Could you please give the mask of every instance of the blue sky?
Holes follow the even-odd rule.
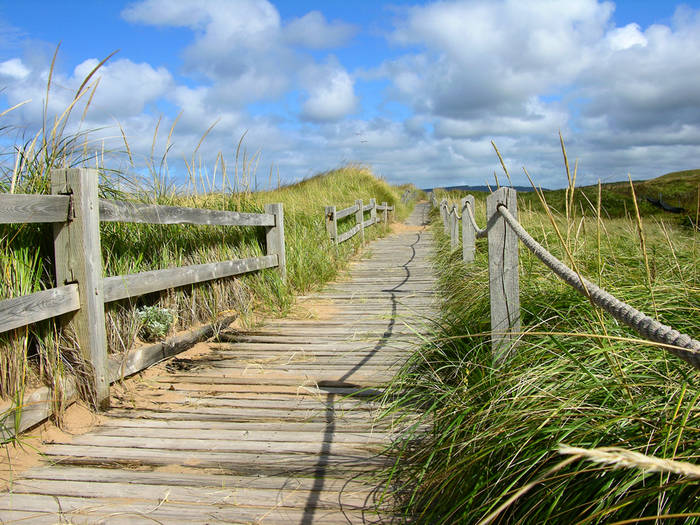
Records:
[[[93,146],[123,151],[120,126],[127,136],[136,167],[127,166],[124,154],[109,161],[136,175],[150,153],[154,131],[161,120],[155,154],[165,152],[168,132],[179,114],[170,142],[169,165],[173,176],[182,183],[185,163],[210,125],[217,122],[197,152],[198,162],[212,170],[220,151],[230,164],[242,133],[249,156],[259,152],[258,172],[266,175],[272,164],[286,183],[350,162],[366,164],[391,182],[412,182],[420,186],[482,184],[500,167],[489,142],[496,141],[517,183],[523,183],[522,165],[545,187],[559,187],[566,183],[557,136],[561,129],[571,157],[579,160],[579,181],[623,180],[629,171],[637,180],[679,169],[698,168],[700,145],[700,2],[598,2],[593,0],[539,1],[453,0],[438,2],[273,2],[253,0],[33,1],[0,1],[0,106],[32,101],[2,118],[22,142],[40,127],[49,64],[57,43],[61,42],[48,112],[61,113],[90,69],[113,50],[121,50],[98,72],[99,85],[83,123],[77,111],[67,130],[89,130]]]

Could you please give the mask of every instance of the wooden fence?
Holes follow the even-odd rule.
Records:
[[[505,361],[514,348],[521,334],[518,249],[520,241],[556,275],[589,299],[591,303],[603,309],[617,320],[633,329],[643,337],[660,344],[661,347],[700,369],[700,342],[665,325],[620,300],[565,265],[535,240],[518,221],[516,189],[503,187],[490,194],[486,201],[486,228],[478,228],[474,215],[474,197],[470,195],[461,199],[459,209],[444,199],[440,202],[439,207],[445,233],[449,235],[452,249],[457,249],[459,245],[459,223],[462,222],[462,258],[465,263],[474,261],[475,238],[488,237],[488,260],[492,350],[494,362],[498,364]],[[431,203],[437,203],[435,195],[431,193]]]
[[[383,211],[384,215],[382,220],[387,225],[389,221],[389,213],[394,211],[394,206],[389,206],[386,201],[379,205],[376,204],[376,200],[372,198],[368,205],[364,205],[361,199],[357,200],[354,205],[340,210],[336,210],[336,206],[326,206],[325,211],[325,219],[326,229],[330,237],[334,242],[337,245],[350,239],[359,233],[362,237],[362,242],[364,242],[364,229],[378,223],[377,216],[377,211]],[[355,220],[355,225],[348,230],[340,234],[338,232],[338,221],[352,216]],[[364,214],[370,212],[370,218],[364,221]]]
[[[266,205],[265,213],[246,213],[144,204],[98,199],[98,172],[93,169],[56,169],[51,172],[52,195],[0,194],[0,223],[53,223],[56,281],[57,287],[28,295],[0,301],[0,333],[53,317],[65,315],[64,322],[72,322],[81,353],[92,369],[92,379],[99,407],[108,405],[110,376],[108,366],[104,304],[110,302],[158,291],[274,267],[286,278],[283,205],[278,203]],[[99,222],[236,226],[266,227],[266,256],[210,263],[103,278]]]

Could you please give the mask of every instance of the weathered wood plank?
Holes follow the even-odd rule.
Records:
[[[154,205],[133,202],[99,199],[99,213],[100,221],[105,222],[143,223],[154,224],[181,224],[204,225],[233,226],[275,226],[275,217],[269,213],[249,213],[196,208]]]
[[[214,322],[183,334],[174,336],[165,341],[146,346],[129,351],[119,360],[113,357],[109,358],[108,365],[110,382],[114,382],[136,373],[160,361],[177,354],[190,347],[197,342],[208,338],[235,320],[236,316],[226,316]]]
[[[361,231],[362,227],[361,225],[356,225],[349,230],[341,234],[338,234],[337,239],[338,244],[342,243],[351,238],[359,232]]]
[[[185,454],[179,450],[127,448],[118,448],[97,446],[58,444],[52,444],[45,447],[44,452],[47,456],[64,464],[72,464],[101,465],[106,463],[119,464],[163,465],[176,464],[192,465],[201,468],[217,468],[226,469],[242,474],[253,474],[258,473],[279,474],[296,471],[313,470],[319,461],[319,457],[300,454],[288,454],[266,453],[264,463],[259,461],[260,455],[255,453],[239,452],[190,451]],[[350,454],[322,454],[325,465],[329,470],[363,471],[370,467],[380,467],[391,463],[391,459],[375,455],[354,453]]]
[[[92,481],[99,480],[105,483],[128,483],[142,485],[165,485],[175,487],[242,487],[254,489],[292,489],[309,490],[314,487],[314,478],[300,476],[292,479],[272,476],[244,476],[213,474],[194,472],[181,472],[125,470],[91,467],[52,466],[34,468],[26,473],[26,479],[68,481]],[[374,488],[374,483],[363,481],[359,477],[354,480],[349,480],[329,477],[324,484],[324,490],[333,491],[343,490],[345,484],[352,493]]]
[[[517,218],[517,207],[516,192],[513,188],[502,187],[487,197],[487,214],[490,303],[493,359],[496,364],[502,363],[507,359],[518,336],[514,334],[520,333],[520,318],[518,249],[519,239],[497,210],[499,205],[505,205],[513,216]]]
[[[56,281],[59,286],[78,282],[80,309],[70,314],[68,318],[74,327],[80,352],[91,368],[88,372],[95,394],[95,404],[101,408],[107,408],[109,401],[109,383],[107,375],[107,342],[104,309],[105,300],[102,276],[102,262],[98,210],[98,183],[99,175],[96,169],[55,169],[51,171],[51,185],[53,194],[71,194],[73,219],[65,223],[54,224],[54,246]]]
[[[37,292],[32,294],[0,301],[0,333],[33,323],[75,311],[80,308],[80,304],[77,284],[68,285]]]
[[[188,266],[162,270],[157,270],[121,276],[104,278],[105,302],[109,302],[137,296],[166,289],[189,285],[209,280],[238,275],[249,272],[278,266],[278,254],[258,257]]]
[[[53,413],[55,402],[54,396],[48,387],[40,387],[32,392],[24,394],[19,403],[19,407],[13,402],[0,405],[0,439],[5,440],[10,438],[46,419]],[[63,393],[66,402],[71,402],[77,394],[76,381],[71,377],[60,379],[58,386]]]
[[[337,223],[336,206],[326,206],[325,211],[324,220],[327,232],[329,236],[334,242],[337,246]]]
[[[330,442],[338,444],[364,444],[368,443],[385,445],[400,434],[396,433],[382,432],[330,432],[324,427],[315,432],[307,431],[288,431],[276,429],[271,429],[256,431],[248,429],[233,430],[227,429],[208,429],[198,428],[196,434],[200,439],[222,440],[231,442],[248,441],[293,443],[310,442]],[[122,426],[104,426],[95,431],[101,435],[130,437],[143,439],[176,438],[191,438],[193,434],[192,429],[166,427]]]
[[[354,205],[346,208],[335,212],[336,218],[338,220],[342,219],[353,214],[357,212],[358,210],[357,204]]]
[[[266,229],[266,241],[267,255],[277,255],[277,269],[280,274],[282,281],[286,281],[287,274],[286,263],[285,235],[284,228],[284,215],[283,206],[281,203],[265,204],[266,212],[274,216],[274,224]]]
[[[291,523],[341,525],[350,523],[377,522],[377,513],[372,509],[314,509],[277,507],[273,498],[266,507],[246,506],[236,498],[234,492],[222,501],[194,504],[171,503],[165,498],[146,500],[123,499],[115,495],[110,498],[84,498],[80,497],[25,494],[8,495],[0,498],[3,519],[23,520],[19,523],[29,523],[38,525],[62,523],[81,525],[104,523],[115,525],[157,522],[164,525],[186,524],[201,525],[215,523],[263,523],[267,525],[287,525]]]
[[[139,484],[126,482],[80,481],[36,480],[19,480],[13,484],[13,494],[37,494],[54,495],[59,497],[110,498],[128,498],[139,501],[149,500],[183,504],[233,504],[232,495],[239,505],[249,507],[263,507],[273,506],[287,508],[304,507],[310,495],[308,489],[304,490],[295,485],[272,489],[237,486],[222,480],[223,484],[217,487],[192,487],[149,484]],[[325,490],[317,492],[317,509],[337,509],[342,503],[343,508],[354,509],[362,509],[371,489],[364,487],[360,490]]]
[[[66,195],[41,195],[19,194],[8,194],[2,193],[0,197],[0,224],[19,223],[54,223],[67,221],[70,205],[70,197]]]

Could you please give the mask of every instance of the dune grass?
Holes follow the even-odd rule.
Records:
[[[583,457],[559,455],[561,444],[582,448],[617,447],[651,456],[700,464],[699,389],[697,371],[592,307],[588,300],[560,281],[524,248],[520,247],[520,291],[523,331],[515,357],[500,368],[493,367],[489,334],[488,274],[486,239],[477,241],[476,261],[468,266],[460,261],[461,250],[451,251],[436,209],[433,213],[437,250],[435,259],[443,308],[439,322],[392,388],[396,408],[409,403],[426,408],[424,419],[433,423],[430,434],[410,436],[397,447],[398,458],[392,479],[404,487],[402,510],[420,523],[613,523],[644,518],[661,524],[672,514],[674,523],[700,523],[700,485],[683,475],[590,462]],[[562,260],[569,262],[568,250],[582,273],[625,301],[681,331],[697,337],[700,332],[700,277],[697,248],[698,234],[655,217],[642,217],[643,244],[636,217],[603,219],[594,212],[553,214],[567,249],[565,250],[546,213],[528,205],[519,207],[520,220],[537,239]],[[484,195],[477,197],[477,219],[484,224]]]

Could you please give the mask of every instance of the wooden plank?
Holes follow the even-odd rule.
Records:
[[[278,508],[273,498],[266,507],[246,506],[235,498],[233,491],[225,501],[195,504],[169,503],[167,497],[149,500],[122,499],[116,493],[110,498],[98,498],[28,494],[11,494],[0,497],[0,508],[4,519],[22,520],[17,523],[45,524],[70,523],[76,525],[103,523],[115,525],[142,523],[157,523],[165,525],[186,523],[200,525],[216,523],[263,523],[267,525],[286,525],[293,523],[338,525],[342,524],[376,522],[378,514],[369,509],[356,510],[352,509],[304,509]]]
[[[235,320],[236,316],[226,316],[214,322],[182,334],[171,337],[165,341],[130,350],[118,360],[110,356],[108,364],[110,381],[114,382],[136,373],[160,361],[186,350],[197,342],[208,338],[215,334],[223,327],[227,326]]]
[[[70,197],[66,195],[41,195],[19,194],[8,194],[2,193],[0,197],[0,224],[19,223],[48,223],[67,222],[70,205]]]
[[[518,237],[508,226],[506,222],[497,210],[498,205],[505,205],[513,216],[517,218],[517,209],[516,190],[503,186],[487,197],[487,213],[490,303],[493,359],[495,364],[504,363],[513,350],[513,346],[518,336],[513,334],[520,333],[520,311],[519,294]]]
[[[260,440],[261,441],[245,440],[232,442],[214,437],[209,439],[193,438],[174,438],[162,436],[154,439],[144,439],[137,437],[90,434],[74,437],[68,444],[72,446],[91,446],[108,447],[116,449],[137,447],[146,450],[155,449],[159,450],[164,449],[171,451],[210,451],[224,454],[228,452],[232,453],[287,454],[301,454],[315,455],[319,453],[359,456],[369,456],[380,451],[387,445],[380,443],[341,443],[333,441],[303,441],[287,442]],[[56,440],[56,444],[62,443]]]
[[[337,239],[338,244],[339,244],[348,240],[361,231],[362,227],[361,225],[356,225],[349,230],[341,234],[338,234]]]
[[[78,284],[68,285],[37,292],[32,294],[0,301],[0,333],[78,310],[80,308]]]
[[[400,437],[400,433],[380,432],[335,432],[330,433],[324,428],[314,431],[288,431],[283,425],[278,429],[269,428],[265,430],[253,431],[249,429],[234,430],[230,429],[209,429],[197,428],[196,436],[202,439],[223,440],[231,442],[246,441],[260,441],[289,443],[312,442],[326,442],[364,444],[368,443],[385,445],[395,438]],[[165,427],[121,426],[104,426],[95,431],[101,435],[120,436],[146,439],[173,438],[191,438],[193,434],[192,429]]]
[[[337,246],[337,225],[336,206],[325,206],[325,224],[327,232],[329,236]]]
[[[55,405],[55,398],[52,391],[47,387],[41,387],[31,392],[24,393],[18,406],[15,402],[0,404],[0,439],[7,440],[27,429],[32,427],[48,418],[53,412]],[[64,379],[58,379],[58,386],[63,394],[66,405],[74,401],[77,395],[77,390],[74,378],[68,377]]]
[[[464,262],[469,263],[474,262],[475,250],[475,231],[469,216],[469,213],[474,213],[475,207],[475,200],[472,195],[468,195],[461,200],[462,228],[462,258]]]
[[[363,228],[367,228],[375,224],[376,222],[376,218],[371,218],[363,222]]]
[[[275,488],[254,488],[235,485],[222,478],[222,485],[201,487],[172,486],[161,484],[139,484],[127,482],[37,480],[33,479],[13,482],[13,494],[43,494],[47,495],[109,499],[114,497],[158,501],[166,500],[171,503],[198,505],[204,503],[216,504],[225,502],[231,504],[233,494],[236,502],[247,507],[265,507],[272,506],[288,508],[304,507],[310,496],[309,489],[305,490],[291,484],[287,487]],[[359,490],[329,490],[325,488],[316,494],[316,506],[320,509],[338,508],[342,502],[343,508],[354,509],[362,509],[370,490],[367,486]]]
[[[150,271],[134,274],[104,278],[105,302],[110,302],[166,289],[189,285],[209,280],[238,275],[249,272],[278,266],[278,254],[214,263],[201,264],[168,269]]]
[[[358,210],[357,204],[354,205],[349,207],[335,212],[336,220],[339,220],[356,213]]]
[[[228,475],[193,472],[176,472],[141,470],[125,470],[91,467],[70,467],[54,466],[34,468],[27,472],[25,478],[35,480],[80,481],[93,481],[98,480],[105,483],[128,483],[142,485],[165,485],[175,487],[240,487],[278,490],[283,489],[293,489],[308,490],[313,489],[315,481],[313,477],[297,477],[292,479],[272,476],[246,476]],[[324,483],[324,490],[335,491],[343,490],[345,483],[348,489],[353,492],[374,488],[374,483],[365,481],[358,478],[351,480],[327,477]]]
[[[364,246],[365,241],[364,224],[364,214],[363,210],[364,208],[362,199],[357,199],[355,206],[358,209],[355,213],[355,221],[357,226],[359,226],[361,235],[361,241]]]
[[[155,205],[132,202],[100,199],[99,204],[99,213],[100,221],[105,222],[143,223],[154,224],[183,224],[229,226],[275,226],[275,217],[269,213],[249,213],[195,208]]]
[[[155,466],[175,464],[196,466],[200,468],[216,468],[229,469],[240,474],[253,474],[258,473],[277,474],[314,469],[319,461],[319,457],[300,454],[288,454],[266,453],[264,463],[260,462],[260,454],[245,452],[188,451],[185,455],[181,450],[126,448],[118,448],[97,446],[58,444],[49,444],[44,449],[44,453],[53,460],[58,460],[63,464],[101,465],[106,463],[151,465]],[[344,469],[348,471],[362,471],[370,467],[377,467],[389,465],[393,460],[375,455],[369,452],[365,454],[356,453],[350,454],[321,454],[327,469]]]
[[[283,204],[279,203],[265,204],[266,212],[274,217],[274,224],[266,229],[266,241],[267,255],[277,255],[277,268],[283,282],[286,281],[287,274],[286,263],[285,238],[284,225],[284,217]]]
[[[80,309],[69,315],[69,319],[74,327],[80,352],[91,368],[88,372],[91,376],[96,405],[101,408],[109,407],[109,381],[107,375],[107,344],[104,309],[105,300],[103,287],[102,266],[98,210],[98,181],[99,175],[97,169],[71,169],[55,169],[51,171],[51,185],[53,194],[71,194],[73,215],[73,219],[66,223],[58,223],[54,225],[54,244],[56,281],[59,286],[74,283],[79,285]]]

